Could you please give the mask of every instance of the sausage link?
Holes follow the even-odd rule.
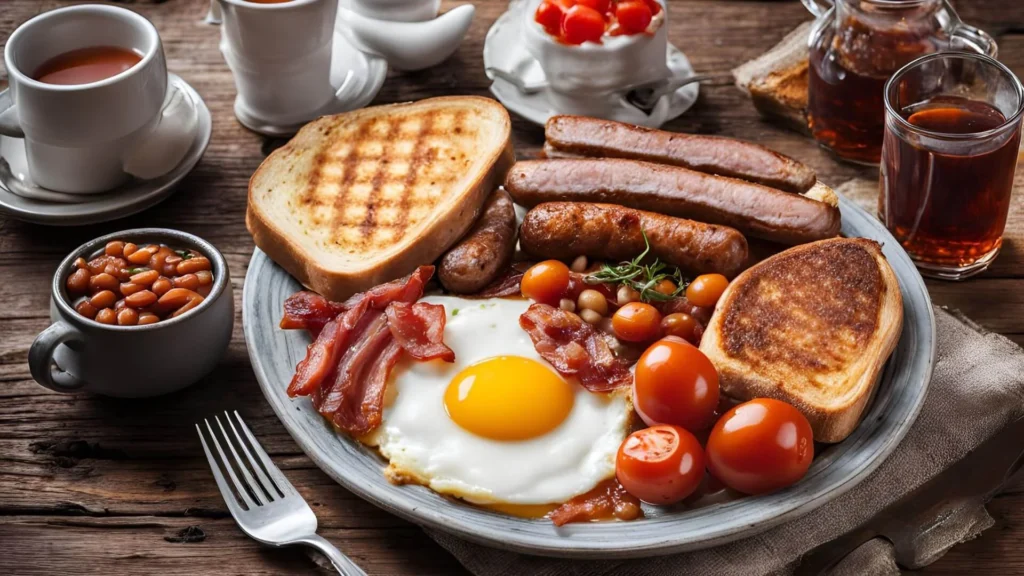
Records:
[[[438,277],[442,285],[449,291],[460,294],[470,294],[480,291],[499,276],[511,260],[515,247],[517,236],[515,212],[511,198],[504,190],[498,190],[489,198],[471,231],[441,258],[438,268]]]
[[[836,236],[840,231],[841,217],[838,208],[803,196],[732,178],[710,175],[683,168],[633,160],[613,159],[561,159],[517,162],[507,174],[505,186],[515,202],[526,207],[553,201],[573,201],[614,203],[663,214],[733,227],[750,236],[790,245],[800,244]]]
[[[545,152],[548,157],[610,157],[643,160],[683,167],[702,172],[738,178],[797,193],[805,192],[813,186],[817,176],[811,168],[793,159],[756,144],[724,137],[675,133],[593,118],[577,116],[553,116],[545,125]]]
[[[616,261],[632,259],[645,249],[643,233],[647,236],[653,256],[690,274],[720,273],[732,278],[744,268],[748,257],[747,241],[742,234],[730,227],[707,224],[614,205],[577,202],[551,202],[537,205],[526,214],[520,233],[520,245],[526,252],[539,258],[571,259],[581,254],[596,258]]]

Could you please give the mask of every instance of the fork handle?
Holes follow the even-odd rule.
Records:
[[[294,541],[295,544],[305,544],[317,549],[329,559],[331,563],[341,576],[367,576],[367,574],[347,556],[327,540],[316,534],[301,538]]]

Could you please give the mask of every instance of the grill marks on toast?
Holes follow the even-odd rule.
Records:
[[[472,124],[474,116],[465,110],[426,110],[408,114],[393,114],[362,119],[358,125],[339,132],[336,145],[320,150],[315,158],[311,177],[298,202],[300,208],[308,213],[311,224],[327,226],[332,231],[325,240],[343,248],[350,254],[366,253],[399,243],[441,203],[447,189],[456,184],[473,162],[471,142],[476,138],[476,129]]]
[[[885,287],[878,265],[870,252],[858,244],[838,243],[816,250],[799,252],[771,262],[753,278],[743,284],[733,296],[722,326],[722,347],[728,355],[755,367],[759,365],[786,366],[788,374],[804,376],[806,385],[816,388],[827,387],[832,375],[841,375],[846,367],[864,353],[877,328]]]

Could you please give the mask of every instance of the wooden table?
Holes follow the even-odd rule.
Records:
[[[324,534],[372,574],[464,574],[456,562],[414,526],[376,509],[335,484],[300,452],[263,399],[250,367],[238,314],[231,348],[215,372],[192,388],[163,398],[131,401],[48,392],[31,381],[26,360],[31,339],[48,325],[48,288],[55,266],[74,247],[98,235],[139,226],[165,226],[193,232],[216,244],[229,260],[235,295],[238,300],[253,245],[243,223],[248,178],[268,152],[278,145],[242,128],[231,114],[235,88],[217,46],[220,30],[202,23],[208,0],[124,0],[153,21],[162,34],[169,68],[196,87],[214,114],[213,138],[204,158],[171,199],[139,215],[101,225],[63,229],[27,224],[0,217],[0,490],[0,572],[15,574],[155,573],[307,574],[313,565],[301,550],[265,550],[240,533],[227,513],[198,444],[192,422],[225,409],[239,409],[273,457],[314,508]],[[796,1],[672,0],[670,40],[687,54],[698,71],[721,72],[760,54],[808,16]],[[989,272],[964,284],[928,282],[935,302],[959,308],[983,326],[1024,343],[1024,187],[1017,188],[1002,254]],[[733,87],[704,88],[696,107],[669,125],[672,130],[733,136],[756,141],[811,164],[825,182],[838,184],[858,175],[872,177],[871,172],[838,162],[803,137],[761,121],[748,101]],[[459,52],[440,67],[418,73],[391,73],[375,102],[388,103],[444,94],[489,94],[480,59],[486,30],[506,7],[504,0],[478,0],[476,20]],[[997,497],[989,507],[998,524],[977,540],[957,547],[925,572],[937,574],[1024,574],[1024,490],[1016,489]],[[1024,7],[1015,0],[959,0],[962,17],[999,37],[1002,61],[1024,77]],[[0,43],[4,43],[16,26],[35,14],[66,4],[56,0],[1,0],[0,5]],[[514,140],[520,158],[535,156],[543,138],[542,129],[514,117]]]

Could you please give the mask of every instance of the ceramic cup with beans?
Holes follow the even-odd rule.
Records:
[[[98,238],[76,249],[59,265],[51,286],[51,317],[53,324],[37,336],[29,351],[29,366],[34,379],[42,386],[60,392],[86,391],[114,397],[147,397],[169,393],[191,385],[215,368],[230,341],[234,319],[233,295],[226,261],[213,245],[193,235],[174,230],[153,228],[122,231]]]

